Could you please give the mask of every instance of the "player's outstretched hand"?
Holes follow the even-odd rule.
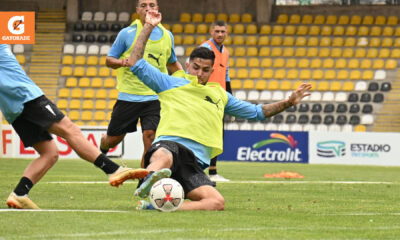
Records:
[[[162,16],[160,12],[153,10],[149,11],[146,14],[145,22],[150,24],[154,26],[154,27],[158,25],[161,22]]]
[[[310,91],[312,87],[311,84],[307,83],[302,83],[297,89],[293,91],[289,99],[289,101],[292,105],[296,105],[297,104],[305,97],[310,95],[312,94],[307,91]]]

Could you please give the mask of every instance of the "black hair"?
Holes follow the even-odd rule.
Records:
[[[191,61],[196,58],[206,59],[208,60],[212,60],[212,65],[214,64],[215,56],[214,52],[211,50],[205,47],[196,47],[191,53],[189,59]]]
[[[139,1],[141,0],[137,0],[136,2],[136,6],[139,6]],[[158,0],[156,0],[157,6],[158,4]]]
[[[212,25],[212,27],[219,26],[227,26],[227,23],[225,21],[221,20],[216,20]]]

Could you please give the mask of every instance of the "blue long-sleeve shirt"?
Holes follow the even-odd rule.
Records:
[[[143,59],[141,59],[130,69],[141,81],[158,94],[169,89],[181,87],[190,83],[188,79],[168,75],[160,72],[157,68],[148,63]],[[225,113],[230,115],[255,121],[263,120],[265,117],[262,111],[261,104],[257,105],[242,101],[236,98],[227,92],[228,100],[224,110]],[[196,157],[200,165],[204,168],[208,167],[210,162],[211,152],[210,148],[190,139],[174,136],[160,136],[153,142],[157,142],[161,140],[167,140],[177,142],[183,145],[192,151]]]

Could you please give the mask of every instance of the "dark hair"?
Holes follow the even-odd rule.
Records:
[[[196,58],[198,58],[212,60],[212,65],[214,64],[215,56],[214,52],[211,50],[205,47],[196,47],[191,53],[189,59],[191,61]]]
[[[219,26],[227,26],[227,23],[225,21],[221,20],[216,20],[212,25],[212,27]]]
[[[136,6],[139,6],[139,1],[141,0],[137,0],[136,2]],[[158,4],[158,0],[156,0],[157,6]]]

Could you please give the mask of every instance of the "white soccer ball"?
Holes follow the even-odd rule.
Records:
[[[152,187],[150,191],[150,201],[154,208],[161,211],[166,212],[171,212],[177,210],[182,204],[184,200],[184,191],[180,183],[173,179],[169,178],[165,178],[156,182]]]

